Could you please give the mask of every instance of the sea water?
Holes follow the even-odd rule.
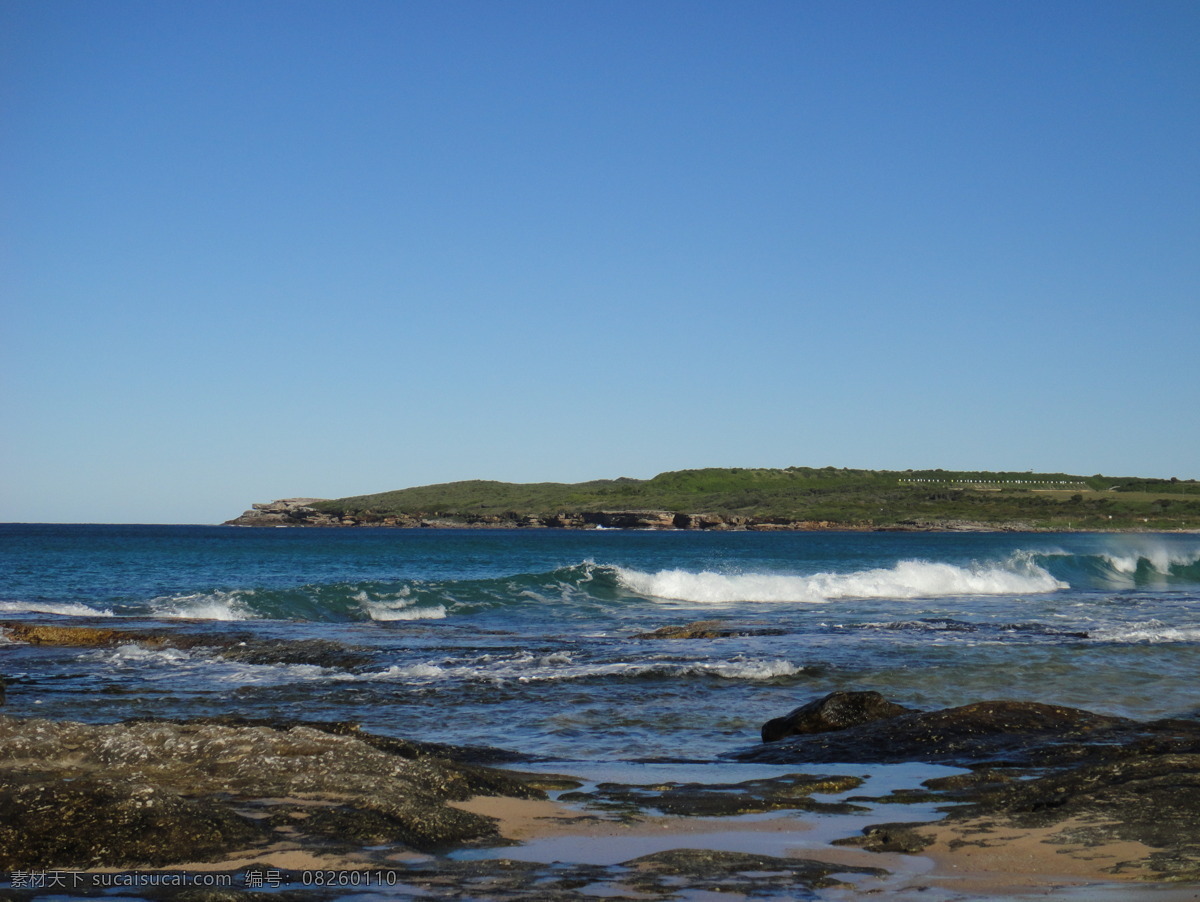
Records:
[[[1195,670],[1200,649],[1200,535],[483,530],[273,529],[231,527],[0,525],[0,620],[176,631],[214,639],[331,640],[359,650],[359,664],[234,662],[207,648],[60,648],[0,640],[0,675],[7,679],[7,714],[93,721],[226,715],[283,720],[356,721],[374,732],[431,741],[497,746],[562,762],[708,761],[757,743],[761,723],[835,689],[873,689],[904,705],[931,709],[996,698],[1035,700],[1143,719],[1194,714],[1200,706]],[[745,635],[714,639],[643,639],[658,627],[715,619]]]

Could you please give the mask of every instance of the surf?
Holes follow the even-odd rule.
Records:
[[[692,572],[676,569],[647,572],[618,568],[618,581],[626,589],[649,598],[709,604],[745,602],[818,604],[844,599],[910,599],[948,596],[1046,594],[1069,588],[1069,584],[1029,560],[1016,556],[1001,564],[977,564],[968,566],[917,560],[900,561],[892,566],[843,573],[827,572],[805,575],[752,572],[746,573]]]

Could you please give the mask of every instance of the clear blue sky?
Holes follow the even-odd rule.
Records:
[[[705,466],[946,467],[1200,478],[1200,3],[1185,2],[922,2],[657,2],[650,0],[239,2],[0,0],[0,521],[220,522],[256,501],[299,495],[334,497],[466,478],[573,481]]]

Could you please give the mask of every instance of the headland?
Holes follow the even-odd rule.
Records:
[[[226,524],[238,526],[445,528],[505,528],[723,530],[1141,531],[1200,530],[1200,481],[1195,479],[1091,476],[1056,473],[919,470],[892,471],[791,467],[785,469],[717,468],[666,472],[645,480],[624,478],[576,483],[515,483],[469,480],[338,499],[292,498],[257,504]]]

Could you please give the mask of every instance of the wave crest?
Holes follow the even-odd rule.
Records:
[[[11,601],[0,601],[0,612],[17,614],[24,613],[49,614],[66,616],[89,617],[113,617],[113,611],[96,609],[81,603],[66,603]]]
[[[999,595],[1053,592],[1070,586],[1023,556],[1015,556],[1004,564],[966,567],[923,561],[901,561],[891,567],[844,573],[823,573],[807,576],[763,573],[725,574],[707,571],[696,573],[676,569],[647,573],[618,567],[618,580],[627,589],[645,597],[701,603],[761,602],[821,603],[845,598],[882,598],[903,599],[963,595]]]

